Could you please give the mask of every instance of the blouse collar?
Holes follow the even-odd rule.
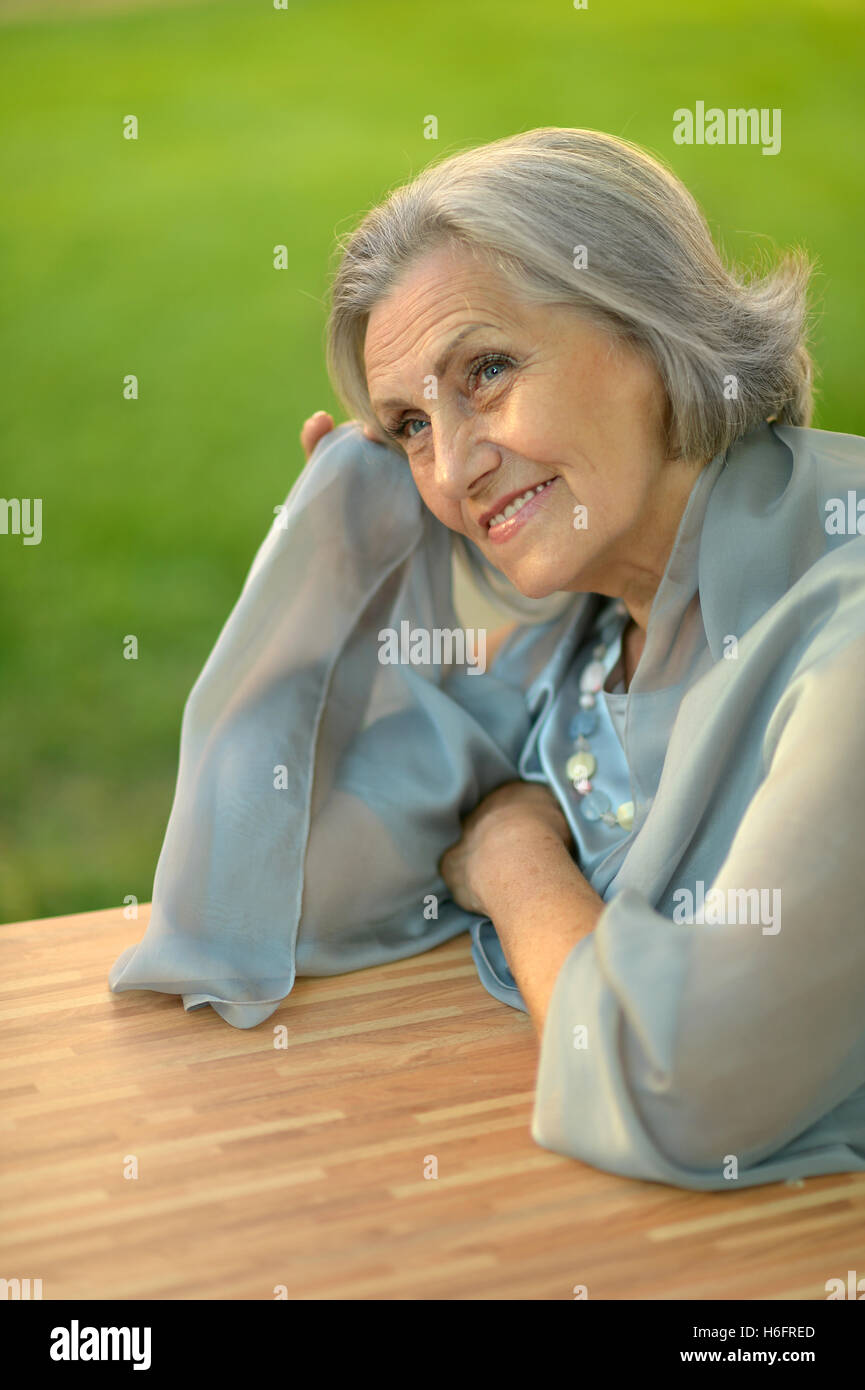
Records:
[[[739,638],[789,589],[793,570],[814,563],[821,549],[812,524],[803,527],[799,495],[808,480],[800,477],[798,487],[793,488],[793,453],[768,423],[762,423],[702,468],[693,486],[650,612],[645,645],[632,690],[673,683],[677,665],[675,648],[683,628],[698,618],[713,661],[723,657],[725,639]]]

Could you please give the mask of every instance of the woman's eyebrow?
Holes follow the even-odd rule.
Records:
[[[482,329],[497,329],[495,324],[479,322],[465,325],[446,347],[434,365],[431,374],[437,378],[443,376],[447,369],[454,351],[462,341],[473,333]],[[377,414],[389,408],[400,408],[411,403],[399,398],[390,398],[379,402],[371,402],[373,410]]]

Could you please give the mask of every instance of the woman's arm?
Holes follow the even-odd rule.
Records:
[[[465,822],[461,841],[443,857],[441,871],[457,903],[469,910],[491,918],[538,1035],[542,1036],[547,1007],[559,970],[575,944],[593,930],[605,904],[587,882],[569,853],[570,831],[554,797],[545,787],[521,782],[509,784],[493,792]]]
[[[506,957],[542,1037],[532,1132],[538,1144],[612,1172],[700,1190],[781,1180],[795,1172],[832,1172],[865,1166],[865,930],[863,924],[862,828],[865,823],[865,720],[862,715],[861,673],[865,667],[865,636],[795,680],[778,712],[778,736],[768,774],[749,805],[710,892],[765,891],[780,908],[780,931],[753,923],[689,925],[664,917],[631,888],[598,907],[564,848],[531,824],[550,816],[539,807],[503,826],[500,850],[487,829],[474,863],[462,876],[501,935]],[[845,1100],[848,1129],[827,1120],[823,1142],[819,1122]],[[807,1130],[800,1154],[776,1161],[776,1154]]]

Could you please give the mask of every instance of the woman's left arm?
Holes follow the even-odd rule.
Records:
[[[461,840],[444,855],[440,870],[456,902],[465,909],[490,917],[538,1035],[542,1036],[547,1009],[559,970],[576,943],[593,930],[605,905],[576,865],[569,850],[571,838],[567,822],[550,790],[537,784],[518,782],[505,785],[489,795],[464,823]]]
[[[774,1181],[802,1172],[834,1172],[865,1167],[865,965],[863,834],[865,823],[865,720],[861,693],[865,640],[862,635],[795,678],[777,711],[768,773],[746,810],[709,891],[729,896],[758,892],[772,904],[772,922],[692,925],[665,917],[632,887],[601,904],[570,859],[558,812],[539,798],[502,818],[498,848],[490,825],[481,836],[466,835],[443,862],[469,909],[489,914],[541,1038],[532,1134],[540,1145],[622,1175],[704,1190]],[[775,1156],[802,1136],[795,1158]],[[846,1121],[825,1120],[846,1102]]]

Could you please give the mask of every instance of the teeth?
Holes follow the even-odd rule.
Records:
[[[556,480],[552,479],[546,483],[538,485],[528,490],[512,502],[499,514],[492,518],[488,525],[488,530],[501,524],[519,511],[533,496],[542,491]]]

